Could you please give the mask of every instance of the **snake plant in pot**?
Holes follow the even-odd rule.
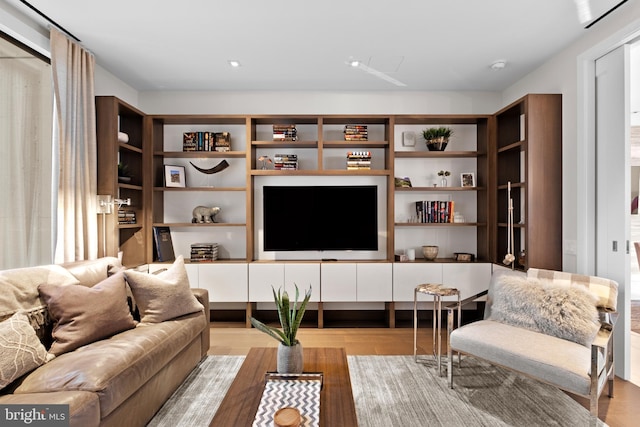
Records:
[[[304,298],[298,308],[299,289],[295,284],[295,299],[292,307],[287,291],[277,291],[272,287],[273,294],[282,330],[266,325],[252,316],[250,319],[251,324],[257,329],[269,335],[279,341],[277,361],[277,371],[280,373],[302,373],[303,369],[302,346],[296,337],[297,332],[305,312],[307,304],[311,296],[311,285],[306,292]]]

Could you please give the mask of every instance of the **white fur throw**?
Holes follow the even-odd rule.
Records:
[[[491,319],[516,326],[525,328],[575,342],[588,347],[599,330],[598,313],[596,307],[597,298],[587,290],[581,287],[554,286],[553,284],[543,283],[536,279],[504,275],[494,284],[493,293],[493,303],[491,307]]]

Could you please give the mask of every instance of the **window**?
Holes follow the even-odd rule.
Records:
[[[47,59],[0,32],[0,237],[0,269],[12,268],[51,263],[53,259],[53,247],[52,171],[53,159],[52,146],[53,100],[51,77],[51,67]]]

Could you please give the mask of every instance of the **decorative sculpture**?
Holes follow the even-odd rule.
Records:
[[[207,174],[214,174],[222,171],[228,167],[229,167],[229,163],[225,160],[222,160],[215,166],[209,169],[201,168],[197,166],[191,162],[190,163],[195,169],[202,173]]]
[[[218,207],[212,207],[198,206],[193,209],[192,216],[192,223],[217,223],[215,216],[222,210]]]

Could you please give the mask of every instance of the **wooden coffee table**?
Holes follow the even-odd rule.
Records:
[[[346,353],[344,348],[304,348],[304,372],[322,372],[324,376],[320,407],[320,426],[339,426],[344,427],[357,426],[357,419],[352,392]],[[251,426],[255,417],[265,385],[265,373],[276,370],[277,348],[252,348],[247,355],[244,362],[236,376],[209,426]]]

